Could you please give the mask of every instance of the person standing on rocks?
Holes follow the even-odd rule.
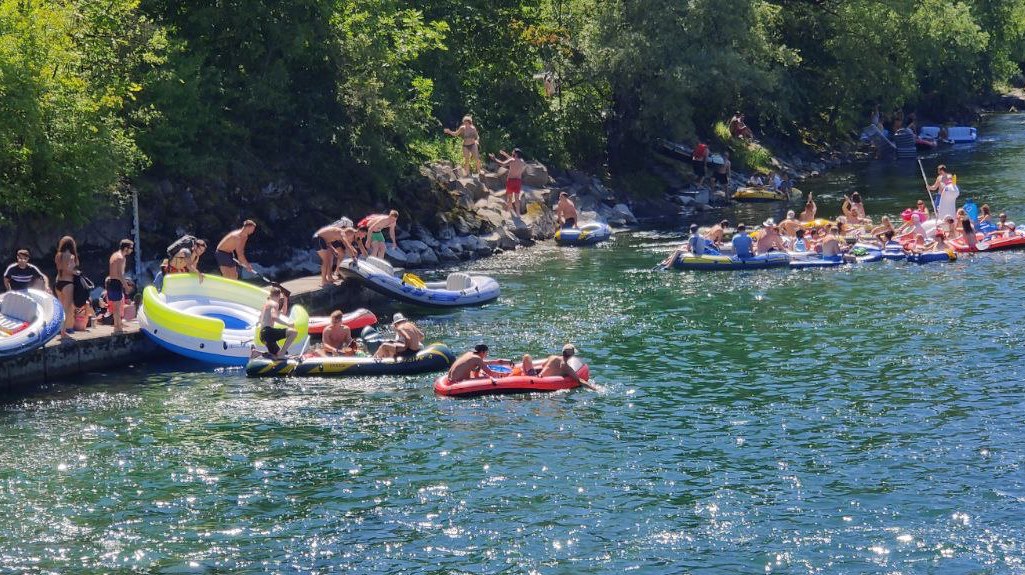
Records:
[[[722,185],[726,196],[728,199],[730,194],[729,185],[731,177],[731,164],[728,152],[724,151],[722,154],[723,159],[723,163],[714,170],[713,192],[717,190],[720,184]]]
[[[512,156],[503,150],[499,150],[503,159],[498,159],[493,153],[489,157],[508,170],[506,182],[506,207],[509,211],[512,217],[519,216],[521,212],[520,205],[520,197],[522,189],[522,177],[526,167],[526,163],[523,159],[522,152],[519,148],[514,148]]]
[[[120,242],[119,249],[110,256],[109,261],[108,275],[105,282],[106,295],[108,304],[108,310],[113,318],[114,334],[124,333],[122,320],[123,306],[127,288],[131,283],[125,276],[126,258],[134,249],[134,242],[128,239],[124,239]]]
[[[246,220],[241,228],[228,233],[219,243],[216,248],[215,259],[222,276],[231,279],[238,279],[237,266],[241,265],[252,273],[253,269],[252,264],[248,262],[245,253],[245,249],[248,238],[256,231],[257,225],[253,220]]]
[[[577,211],[575,206],[569,198],[568,193],[564,191],[560,193],[558,202],[556,206],[555,215],[557,220],[557,224],[562,228],[577,228]]]
[[[386,254],[386,242],[383,230],[388,229],[391,239],[393,248],[397,248],[396,235],[396,225],[399,213],[395,210],[391,210],[388,215],[377,214],[366,217],[367,228],[369,236],[369,255],[373,257],[384,258]]]
[[[701,187],[704,183],[707,173],[707,166],[710,152],[708,146],[699,140],[693,151],[691,161],[694,174],[698,179],[695,187]]]
[[[480,142],[479,133],[470,115],[465,115],[462,120],[462,123],[456,130],[444,129],[445,134],[455,137],[461,137],[463,141],[462,147],[463,157],[463,166],[468,177],[474,173],[481,173],[481,161],[479,152]],[[475,162],[475,171],[471,172],[471,165]]]

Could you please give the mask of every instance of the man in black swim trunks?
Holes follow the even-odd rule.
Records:
[[[119,245],[119,249],[112,254],[109,259],[109,272],[105,282],[105,287],[109,310],[113,319],[114,334],[119,334],[124,332],[122,321],[123,306],[127,284],[131,282],[125,278],[125,269],[128,255],[134,250],[134,241],[127,239],[122,239]]]
[[[382,343],[375,354],[374,358],[413,358],[422,349],[422,345],[425,335],[414,323],[406,319],[402,313],[394,313],[392,325],[396,335],[396,341]]]
[[[218,244],[215,253],[215,259],[222,276],[231,279],[238,279],[237,265],[244,266],[250,273],[254,272],[252,266],[246,258],[245,249],[248,238],[256,231],[257,224],[251,220],[246,220],[241,228],[228,233]]]
[[[270,355],[275,359],[283,359],[287,354],[287,350],[297,337],[297,332],[294,328],[294,324],[278,313],[283,305],[283,294],[281,288],[273,285],[263,308],[260,321],[260,336]],[[283,347],[279,347],[277,341],[285,339]],[[276,324],[284,324],[287,328],[278,328]]]
[[[37,267],[29,263],[30,255],[28,249],[19,249],[16,254],[16,262],[8,266],[3,276],[5,286],[8,291],[15,290],[23,290],[38,286],[49,292],[50,290],[48,279]]]

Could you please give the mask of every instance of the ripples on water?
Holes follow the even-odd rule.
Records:
[[[1024,314],[1019,297],[1025,253],[980,255],[949,264],[918,267],[889,263],[837,269],[713,274],[663,273],[649,269],[681,240],[673,231],[619,234],[611,245],[586,251],[544,245],[475,263],[503,283],[503,297],[495,306],[429,315],[420,324],[459,349],[484,339],[497,355],[553,353],[567,339],[576,342],[604,391],[463,400],[436,398],[429,378],[247,380],[238,369],[212,370],[183,361],[100,374],[6,403],[0,416],[0,571],[56,572],[647,573],[1022,573],[1025,435],[1021,430]],[[1022,202],[1002,183],[999,205],[1024,213]],[[825,186],[858,186],[857,178],[840,175]],[[896,205],[912,196],[887,188]]]

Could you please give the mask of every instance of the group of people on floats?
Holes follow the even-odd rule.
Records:
[[[842,214],[833,221],[817,218],[817,206],[810,192],[802,212],[788,211],[786,219],[777,223],[772,217],[764,221],[760,229],[751,231],[744,223],[738,223],[730,243],[734,254],[740,258],[749,258],[775,251],[795,253],[815,252],[825,258],[841,256],[855,243],[873,244],[889,249],[901,249],[913,253],[947,252],[952,250],[951,242],[962,242],[968,251],[974,251],[980,234],[986,239],[1019,235],[1014,223],[1007,220],[1006,214],[1000,213],[994,222],[989,205],[976,206],[970,198],[962,208],[956,208],[957,191],[955,178],[941,165],[935,182],[928,186],[929,192],[940,191],[939,203],[933,205],[937,215],[934,221],[925,200],[918,200],[915,207],[906,209],[901,214],[901,224],[896,227],[888,216],[882,216],[877,225],[867,216],[861,195],[857,192],[844,197],[841,207]],[[696,224],[690,225],[690,237],[687,243],[671,254],[662,264],[668,266],[681,255],[719,255],[725,244],[726,232],[730,225],[728,219],[722,221],[701,232]],[[927,221],[931,225],[928,231],[924,225]]]

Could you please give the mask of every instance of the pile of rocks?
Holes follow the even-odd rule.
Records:
[[[424,166],[421,172],[431,183],[430,193],[437,197],[424,199],[430,205],[450,205],[449,209],[432,215],[427,222],[422,219],[407,226],[399,225],[396,236],[398,247],[388,246],[387,257],[394,265],[411,268],[436,266],[485,256],[532,245],[538,241],[552,238],[557,228],[553,210],[561,191],[567,191],[577,205],[581,222],[600,221],[616,226],[632,225],[638,222],[625,204],[615,202],[613,194],[599,180],[580,174],[553,179],[544,165],[537,162],[529,164],[523,178],[520,215],[512,217],[505,206],[505,188],[506,172],[504,168],[469,177],[461,176],[458,169],[445,161]]]

